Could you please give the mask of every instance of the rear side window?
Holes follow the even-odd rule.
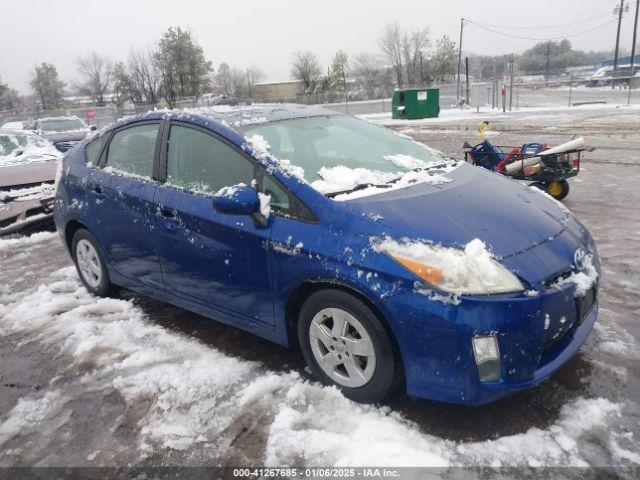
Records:
[[[167,183],[191,191],[206,193],[214,193],[223,187],[243,183],[249,186],[254,176],[254,165],[242,155],[221,141],[203,132],[190,128],[177,125],[172,125],[170,132],[167,162]]]
[[[105,141],[106,136],[102,136],[92,141],[87,145],[86,150],[86,154],[88,162],[94,165],[98,164],[100,154]]]
[[[117,132],[113,135],[108,148],[106,165],[118,171],[144,177],[152,178],[155,149],[156,140],[159,128],[159,124],[145,124],[132,127]]]

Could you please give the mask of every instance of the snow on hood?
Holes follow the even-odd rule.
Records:
[[[19,166],[49,161],[62,158],[62,154],[49,141],[31,134],[24,135],[0,132],[0,167],[6,167]]]

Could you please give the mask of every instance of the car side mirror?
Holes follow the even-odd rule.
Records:
[[[89,127],[90,131],[94,131],[97,130],[97,126],[95,125],[90,125]]]
[[[230,187],[224,187],[213,196],[213,207],[218,213],[237,215],[254,215],[260,212],[260,200],[257,192],[251,187],[244,185],[238,185]]]

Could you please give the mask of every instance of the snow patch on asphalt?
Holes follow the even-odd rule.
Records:
[[[42,242],[58,236],[57,232],[38,232],[27,237],[23,237],[0,239],[0,252],[7,252],[16,249],[21,249],[38,244]]]
[[[172,451],[188,452],[195,450],[206,453],[207,457],[198,459],[199,464],[218,461],[231,448],[236,437],[234,427],[248,419],[265,423],[266,442],[262,461],[270,465],[473,465],[584,465],[591,462],[593,449],[615,451],[619,463],[633,463],[638,450],[622,431],[625,405],[600,398],[572,400],[564,406],[556,423],[545,429],[533,428],[522,434],[504,437],[492,441],[469,443],[446,440],[420,431],[418,427],[387,407],[360,405],[347,400],[338,390],[305,381],[297,372],[277,373],[266,371],[257,363],[232,357],[188,337],[153,324],[132,301],[93,297],[81,286],[72,266],[53,273],[36,289],[0,304],[0,331],[2,335],[17,334],[28,340],[59,351],[57,356],[72,359],[68,367],[77,371],[65,381],[60,377],[40,392],[28,393],[2,420],[0,432],[0,461],[11,459],[15,452],[5,449],[6,444],[17,437],[35,435],[42,437],[55,435],[59,427],[70,421],[71,392],[77,388],[94,391],[115,389],[126,402],[128,410],[141,412],[134,425],[137,430],[136,456],[138,461]],[[88,465],[103,462],[94,445],[88,445],[82,457]]]

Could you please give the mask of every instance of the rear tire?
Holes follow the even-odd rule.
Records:
[[[325,385],[334,385],[341,390],[346,397],[359,402],[378,402],[385,398],[399,381],[398,369],[399,365],[390,336],[377,315],[361,300],[341,290],[327,289],[315,292],[305,301],[300,310],[297,327],[298,339],[304,357],[314,376]]]
[[[79,276],[81,281],[87,290],[91,293],[98,296],[104,297],[112,295],[115,291],[115,287],[111,284],[105,262],[97,239],[87,230],[81,228],[75,232],[72,241],[72,256]]]

